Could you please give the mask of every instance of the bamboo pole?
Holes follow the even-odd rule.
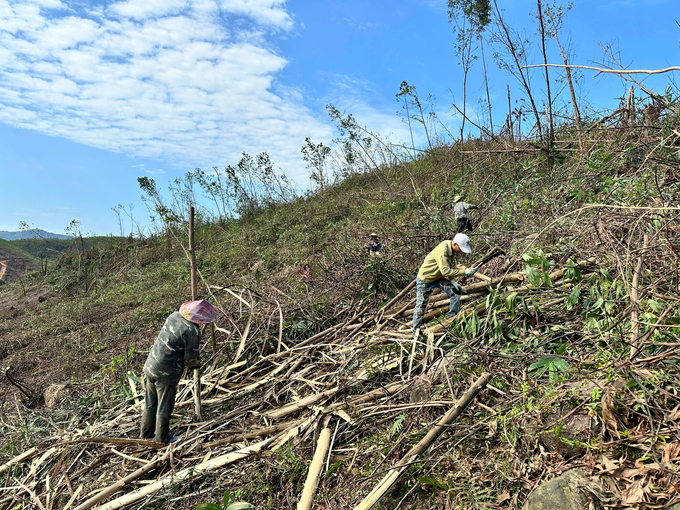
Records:
[[[317,394],[313,394],[303,398],[293,403],[278,409],[264,413],[264,415],[272,419],[279,419],[318,402],[324,400],[333,396],[342,390],[342,387],[338,386]]]
[[[194,207],[190,206],[189,231],[189,249],[191,273],[191,286],[192,300],[198,299],[197,276],[197,269],[195,253],[194,226],[194,218],[195,214]],[[202,412],[200,384],[200,367],[193,370],[194,387],[193,391],[194,395],[194,403],[196,420],[202,423]]]
[[[483,373],[477,380],[456,403],[439,421],[427,434],[422,440],[418,443],[392,468],[371,492],[358,505],[354,507],[354,510],[370,510],[394,484],[405,469],[420,455],[425,452],[448,427],[452,423],[459,417],[466,408],[474,399],[482,389],[484,389],[492,377],[490,373]]]
[[[314,498],[320,477],[323,466],[324,460],[329,449],[331,432],[330,428],[324,428],[320,434],[316,450],[311,464],[300,500],[297,506],[297,510],[310,510],[313,505]]]

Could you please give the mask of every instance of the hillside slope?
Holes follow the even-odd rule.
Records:
[[[313,452],[328,438],[331,445],[315,500],[321,508],[355,508],[401,458],[409,460],[398,482],[387,491],[376,508],[517,508],[542,481],[577,466],[599,489],[599,503],[620,508],[659,508],[677,501],[680,463],[678,261],[680,250],[678,151],[677,119],[670,116],[656,130],[628,128],[595,131],[586,151],[558,151],[552,169],[530,143],[505,146],[475,140],[460,149],[441,147],[412,162],[355,175],[322,193],[260,210],[239,220],[200,223],[196,237],[203,293],[222,309],[214,344],[206,330],[202,354],[203,422],[194,422],[190,380],[182,381],[174,429],[180,440],[159,459],[153,445],[137,442],[139,374],[149,346],[166,316],[190,297],[188,264],[181,248],[187,238],[180,227],[170,236],[64,253],[57,268],[45,277],[35,277],[25,297],[16,285],[0,290],[0,299],[16,301],[12,313],[0,306],[0,333],[7,343],[1,360],[11,375],[1,382],[4,392],[25,403],[3,407],[4,460],[29,452],[8,468],[33,494],[7,479],[8,501],[35,496],[46,505],[81,504],[94,492],[147,465],[139,480],[111,497],[121,506],[191,508],[199,502],[220,502],[225,491],[260,508],[291,508],[298,502]],[[472,235],[475,259],[497,245],[507,253],[481,269],[482,276],[459,280],[467,288],[460,314],[445,321],[446,300],[433,296],[427,331],[416,343],[409,332],[414,290],[385,305],[412,281],[426,252],[456,231],[450,208],[455,194],[481,206]],[[491,382],[432,446],[413,459],[407,454],[483,373],[492,374]],[[50,381],[68,385],[55,408],[43,411],[41,393]],[[383,258],[368,258],[363,247],[371,230],[383,239]],[[312,266],[312,281],[303,280],[302,265]]]
[[[38,265],[37,261],[29,254],[8,242],[0,239],[0,281],[7,283],[15,282],[19,279],[27,272],[37,269]]]

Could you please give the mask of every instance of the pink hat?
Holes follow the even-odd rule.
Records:
[[[184,303],[179,310],[180,314],[189,321],[200,324],[205,324],[214,322],[217,319],[219,312],[212,304],[205,300],[198,300]]]

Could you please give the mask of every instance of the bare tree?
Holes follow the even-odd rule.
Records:
[[[569,88],[570,92],[573,114],[580,150],[584,150],[582,121],[581,120],[579,108],[576,98],[572,69],[569,67],[568,56],[561,43],[559,35],[562,27],[564,16],[571,8],[572,4],[568,4],[566,8],[560,5],[554,4],[545,6],[544,17],[547,33],[554,38],[557,44],[560,54],[565,66],[567,84]]]
[[[467,85],[469,72],[477,58],[475,53],[478,47],[477,43],[481,38],[482,33],[490,21],[491,7],[489,0],[448,0],[448,11],[449,21],[456,25],[456,35],[455,52],[459,59],[460,64],[463,70],[463,92],[462,119],[460,131],[461,142],[464,136],[465,123],[467,119],[466,109],[467,105]],[[488,84],[486,80],[486,67],[484,63],[485,73],[485,83],[487,83],[487,96],[488,94]]]
[[[539,139],[543,141],[543,128],[541,120],[541,114],[537,106],[532,92],[529,73],[527,69],[528,63],[527,55],[529,43],[528,39],[517,32],[505,22],[502,12],[498,5],[497,0],[492,0],[493,4],[492,12],[493,17],[490,42],[495,46],[494,56],[500,68],[507,71],[518,80],[530,104],[535,120],[535,124]]]
[[[302,146],[301,151],[303,155],[303,159],[307,164],[307,166],[310,170],[310,177],[311,181],[317,184],[318,188],[323,192],[330,183],[330,179],[327,160],[332,149],[322,143],[314,144],[308,136],[305,140],[306,144]]]
[[[547,36],[545,26],[541,0],[537,0],[537,17],[539,24],[539,31],[541,38],[541,46],[544,63],[546,64],[544,69],[545,73],[546,89],[547,103],[546,107],[547,119],[547,138],[548,166],[549,170],[552,170],[553,164],[554,127],[553,118],[551,89],[550,84],[550,79],[546,46],[546,40]]]

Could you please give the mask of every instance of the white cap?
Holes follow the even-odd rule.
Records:
[[[468,236],[462,233],[457,233],[453,238],[452,242],[457,244],[460,248],[463,253],[471,253],[472,251],[470,244],[470,240]]]

